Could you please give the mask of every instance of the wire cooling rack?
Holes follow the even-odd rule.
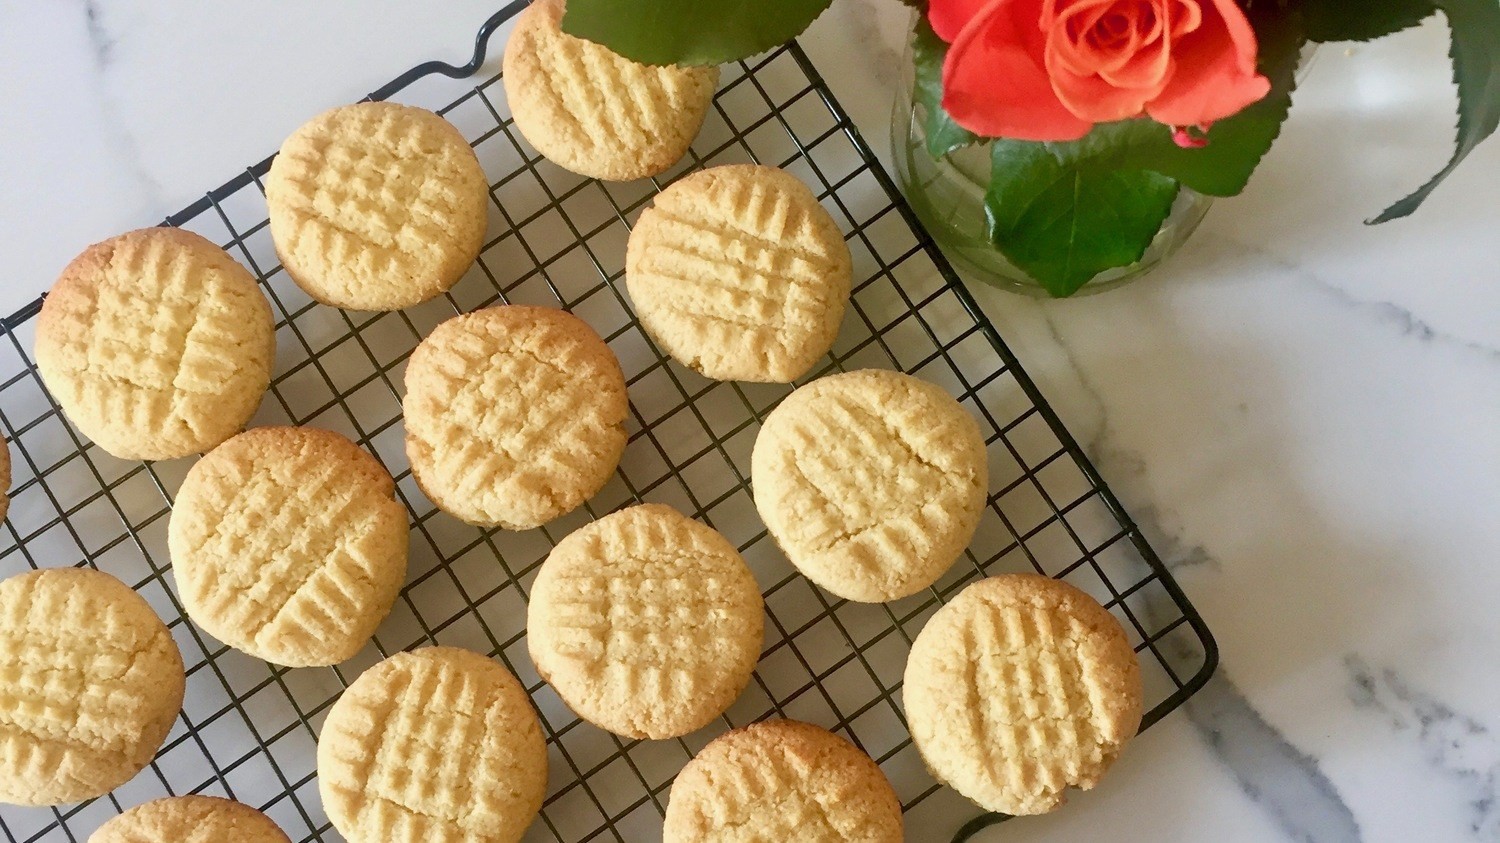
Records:
[[[110,457],[70,428],[42,386],[30,353],[39,301],[4,321],[0,342],[0,422],[16,457],[13,503],[0,539],[0,577],[39,567],[90,565],[131,583],[167,621],[187,663],[188,692],[183,712],[151,767],[104,799],[53,809],[0,808],[0,830],[8,841],[80,841],[115,813],[151,798],[192,793],[228,796],[264,809],[296,841],[341,841],[326,819],[315,785],[315,740],[332,701],[360,672],[389,654],[433,643],[465,647],[498,657],[522,679],[541,714],[552,768],[545,805],[527,841],[654,840],[675,773],[697,750],[722,731],[773,715],[812,721],[843,733],[879,761],[903,801],[910,840],[961,838],[1002,817],[986,815],[927,775],[905,729],[899,690],[910,641],[940,604],[978,577],[1029,569],[1070,581],[1099,599],[1121,620],[1142,660],[1150,726],[1200,688],[1218,663],[1216,647],[1204,623],[925,233],[798,45],[726,67],[713,110],[687,161],[660,179],[618,185],[582,179],[545,162],[514,128],[497,74],[475,85],[489,39],[525,4],[518,1],[484,24],[470,65],[423,64],[371,95],[437,109],[467,135],[493,183],[488,243],[474,269],[446,297],[403,312],[372,315],[315,305],[281,272],[271,243],[261,182],[270,162],[263,161],[167,220],[220,243],[258,275],[277,313],[278,354],[271,392],[253,424],[305,424],[339,430],[376,454],[392,472],[413,520],[409,584],[369,648],[338,669],[276,669],[225,647],[186,621],[170,572],[165,530],[173,496],[191,462],[130,463]],[[987,438],[992,489],[988,508],[971,549],[932,590],[891,604],[870,606],[831,599],[791,569],[758,522],[748,487],[750,452],[759,424],[790,387],[712,382],[666,359],[641,332],[622,289],[628,227],[661,186],[699,167],[749,161],[780,165],[810,184],[846,234],[856,267],[853,301],[835,349],[811,376],[864,367],[898,368],[947,387],[979,419]],[[553,543],[593,517],[647,500],[671,504],[719,529],[740,547],[766,592],[767,645],[750,689],[716,724],[681,740],[645,742],[617,738],[576,719],[532,669],[524,638],[526,593]],[[583,317],[608,340],[628,376],[631,401],[630,442],[616,478],[582,511],[531,532],[480,531],[436,511],[412,480],[404,451],[400,404],[405,360],[421,338],[446,317],[501,302],[559,305]]]

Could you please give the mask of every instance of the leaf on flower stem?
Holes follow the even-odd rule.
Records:
[[[1042,143],[996,140],[992,150],[993,176],[984,201],[992,242],[1010,261],[1036,279],[1054,297],[1068,297],[1104,270],[1139,262],[1165,221],[1179,191],[1179,184],[1169,177],[1143,170],[1094,170],[1061,160]]]
[[[630,59],[647,64],[714,65],[745,58],[778,46],[802,33],[830,4],[832,0],[568,0],[562,23],[564,32],[601,44]]]
[[[1495,0],[1438,0],[1437,4],[1447,17],[1452,36],[1451,54],[1459,102],[1455,155],[1440,172],[1414,193],[1391,206],[1368,223],[1377,224],[1404,217],[1414,212],[1436,188],[1449,176],[1477,145],[1500,129],[1500,3]]]
[[[926,18],[922,17],[917,21],[913,38],[913,59],[915,67],[914,99],[925,111],[924,127],[928,152],[935,158],[940,158],[959,148],[976,142],[979,137],[955,122],[942,106],[942,73],[948,47],[935,33]]]
[[[1416,25],[1437,12],[1436,0],[1365,0],[1355,3],[1345,0],[1306,0],[1304,7],[1308,38],[1316,42],[1373,40]]]

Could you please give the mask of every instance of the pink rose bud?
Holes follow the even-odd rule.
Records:
[[[1210,126],[1203,125],[1195,127],[1179,126],[1173,127],[1172,140],[1178,146],[1185,149],[1191,149],[1202,148],[1208,145],[1206,134]]]

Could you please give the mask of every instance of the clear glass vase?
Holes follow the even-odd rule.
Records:
[[[1049,295],[1040,283],[1006,259],[988,238],[984,201],[991,173],[990,144],[982,143],[962,148],[938,160],[926,150],[925,109],[914,98],[915,65],[910,47],[904,62],[905,74],[893,115],[892,129],[893,151],[898,181],[911,206],[948,257],[957,266],[990,285],[1038,297]],[[1112,289],[1144,276],[1176,253],[1200,225],[1214,199],[1183,186],[1167,219],[1139,262],[1102,272],[1073,294],[1079,297]],[[1319,45],[1310,42],[1302,47],[1294,79],[1299,83],[1305,79],[1314,62]]]
[[[1049,295],[1039,282],[1011,263],[988,238],[984,201],[991,173],[990,144],[984,143],[963,147],[938,160],[931,156],[926,147],[925,108],[914,99],[914,68],[908,54],[905,78],[893,117],[893,150],[899,183],[913,209],[953,264],[995,287],[1035,296]],[[1214,199],[1184,187],[1161,229],[1138,262],[1102,272],[1073,294],[1078,297],[1108,290],[1142,277],[1177,252],[1201,223]]]

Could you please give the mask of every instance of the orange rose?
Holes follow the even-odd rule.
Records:
[[[930,0],[929,21],[939,37],[951,44],[943,70],[943,106],[957,123],[982,136],[1038,141],[1076,140],[1088,133],[1094,124],[1145,116],[1173,127],[1205,127],[1267,96],[1271,83],[1257,72],[1257,43],[1253,29],[1236,0]]]

